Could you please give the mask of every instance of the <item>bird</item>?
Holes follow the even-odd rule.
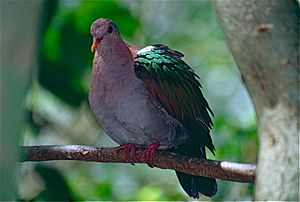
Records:
[[[117,26],[112,20],[100,18],[92,23],[90,30],[93,40],[91,50],[94,54],[91,77],[91,83],[89,91],[89,101],[90,107],[97,121],[111,138],[120,145],[117,149],[125,149],[125,153],[134,152],[136,146],[147,146],[142,155],[151,166],[152,155],[156,149],[164,149],[184,156],[206,159],[206,147],[214,154],[215,150],[210,134],[213,124],[212,119],[213,113],[202,93],[200,79],[190,66],[183,59],[183,54],[164,45],[160,44],[145,46],[136,46],[130,45],[123,40]],[[198,198],[203,195],[210,197],[216,194],[218,187],[215,179],[206,177],[189,175],[181,172],[175,171],[180,184],[184,191],[192,198]]]

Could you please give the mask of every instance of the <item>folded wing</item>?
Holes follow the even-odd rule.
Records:
[[[153,101],[164,108],[171,115],[181,122],[189,131],[191,135],[200,141],[214,153],[215,148],[214,148],[210,134],[210,130],[213,124],[210,115],[214,115],[202,93],[199,78],[189,66],[182,60],[183,54],[177,51],[169,49],[167,46],[161,45],[152,45],[144,48],[138,51],[134,63],[134,68],[136,76],[143,81],[148,90]]]

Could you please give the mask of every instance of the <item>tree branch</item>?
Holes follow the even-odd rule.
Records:
[[[230,181],[254,183],[256,171],[256,165],[236,163],[223,161],[218,161],[194,158],[191,158],[160,150],[154,152],[154,166],[158,168],[175,170],[193,175],[211,177]],[[128,162],[124,157],[125,151],[121,150],[117,152],[112,148],[95,147],[80,145],[58,145],[54,146],[25,146],[21,147],[21,162],[30,161],[39,161],[62,160],[75,160],[96,162],[119,163],[145,163],[144,161],[136,160],[132,162]],[[137,155],[140,155],[144,148],[140,147],[136,149]]]

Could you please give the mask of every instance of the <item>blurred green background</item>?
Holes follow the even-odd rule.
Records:
[[[255,116],[252,104],[241,81],[240,76],[224,40],[214,14],[211,1],[88,1],[48,0],[43,3],[38,26],[37,49],[36,58],[37,66],[31,73],[26,97],[24,103],[26,118],[25,122],[22,126],[20,145],[80,144],[103,146],[117,146],[114,142],[104,133],[91,114],[87,100],[87,95],[90,81],[91,63],[93,55],[90,51],[92,39],[89,33],[91,23],[98,17],[112,19],[117,24],[124,39],[131,44],[138,45],[148,45],[158,43],[164,44],[185,54],[184,60],[195,69],[196,73],[200,76],[204,94],[215,114],[212,136],[216,149],[216,156],[208,155],[213,159],[249,163],[255,163],[257,158],[257,137]],[[17,174],[18,198],[28,200],[190,200],[180,187],[177,181],[174,171],[168,170],[152,169],[145,165],[115,164],[57,161],[41,163],[26,163],[18,164]],[[219,191],[212,199],[203,197],[199,200],[251,200],[254,187],[252,185],[218,180]]]

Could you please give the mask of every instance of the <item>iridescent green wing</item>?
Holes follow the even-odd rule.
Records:
[[[199,82],[199,77],[194,72],[181,58],[183,55],[176,51],[172,50],[165,46],[161,45],[152,45],[154,46],[149,46],[137,52],[137,56],[135,59],[135,74],[139,79],[143,80],[153,100],[158,104],[165,108],[167,112],[180,121],[190,132],[192,136],[198,139],[214,153],[215,148],[214,147],[209,133],[213,124],[210,115],[214,115],[213,114],[208,104],[201,91],[201,86]]]

